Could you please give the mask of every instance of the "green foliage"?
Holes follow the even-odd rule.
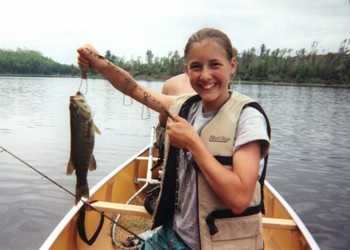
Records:
[[[318,42],[313,42],[309,53],[305,48],[295,51],[285,48],[272,51],[263,43],[258,50],[253,47],[240,53],[234,48],[235,53],[238,63],[238,68],[235,77],[242,80],[251,81],[259,81],[297,83],[350,84],[350,39],[346,39],[341,42],[340,47],[337,53],[318,54]],[[16,51],[0,50],[0,74],[50,75],[80,75],[80,71],[76,66],[70,65],[63,65],[56,62],[49,58],[42,56],[40,52],[19,49]],[[105,54],[105,58],[113,63],[129,72],[135,77],[143,79],[165,79],[184,72],[184,58],[176,51],[169,52],[167,56],[163,57],[156,57],[150,49],[145,52],[145,61],[138,57],[127,60],[123,57],[116,56],[108,49]]]
[[[146,50],[145,62],[139,57],[136,59],[132,58],[128,61],[121,57],[116,56],[108,50],[105,54],[105,58],[112,62],[119,67],[123,68],[135,77],[144,78],[165,78],[179,74],[185,72],[183,67],[184,63],[184,59],[180,56],[178,51],[173,52],[169,52],[168,56],[160,58],[155,56],[151,50]]]
[[[335,84],[350,84],[350,39],[345,39],[341,44],[338,53],[330,53],[319,55],[317,47],[319,42],[313,42],[310,53],[304,48],[294,52],[294,54],[292,49],[277,49],[271,52],[264,44],[261,45],[260,50],[258,55],[255,48],[248,49],[239,54],[237,58],[238,62],[238,71],[235,77],[242,80],[253,81],[286,82],[289,83],[312,83]]]
[[[25,50],[17,49],[16,51],[6,50],[0,50],[0,74],[8,74],[31,75],[78,75],[80,71],[76,66],[70,65],[63,65],[56,62],[49,58],[44,57],[40,52],[29,50]]]

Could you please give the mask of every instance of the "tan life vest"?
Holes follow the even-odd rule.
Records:
[[[255,210],[261,204],[261,193],[259,180],[257,182],[253,198],[249,206],[253,212],[248,209],[244,216],[238,215],[232,216],[232,212],[212,190],[205,179],[201,172],[197,170],[198,204],[198,210],[199,232],[201,249],[205,250],[209,249],[213,250],[218,249],[222,250],[227,249],[263,249],[263,244],[262,227],[260,210]],[[230,98],[221,108],[211,121],[205,125],[200,135],[202,140],[214,157],[216,156],[227,159],[232,159],[224,166],[232,170],[232,164],[233,148],[235,141],[236,126],[242,110],[246,105],[255,101],[248,97],[237,92],[233,91]],[[185,95],[176,99],[171,108],[174,113],[178,115],[186,100],[194,96],[192,95]],[[170,146],[166,135],[165,152],[165,156],[166,166],[164,170],[166,174],[169,149]],[[154,219],[158,218],[155,212]],[[166,182],[161,184],[167,185]]]

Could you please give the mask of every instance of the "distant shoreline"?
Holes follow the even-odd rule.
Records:
[[[241,84],[246,85],[252,84],[259,85],[265,85],[286,86],[290,86],[311,87],[317,87],[338,88],[350,88],[350,83],[348,84],[331,84],[309,83],[293,83],[281,82],[253,81],[247,81],[243,80],[239,83],[235,81],[230,84],[237,85]],[[74,75],[36,75],[16,74],[0,74],[0,77],[45,77],[66,78],[80,78],[80,76]],[[162,77],[158,78],[146,77],[137,77],[136,75],[135,79],[137,80],[146,81],[164,81],[169,78],[172,77],[170,76],[167,78]],[[97,75],[92,75],[87,78],[96,79],[104,79],[104,78]]]
[[[291,86],[310,87],[320,87],[339,88],[350,88],[350,84],[329,84],[311,83],[294,83],[276,82],[267,82],[261,81],[263,82],[253,81],[241,81],[241,83],[238,83],[234,82],[233,85],[245,84],[249,85],[250,84],[263,85],[267,85],[286,86]]]

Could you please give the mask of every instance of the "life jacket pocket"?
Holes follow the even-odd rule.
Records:
[[[262,228],[261,213],[252,215],[230,218],[215,219],[215,224],[217,228],[217,232],[211,236],[212,238],[213,249],[250,249],[248,250],[257,249],[263,249],[263,239]]]

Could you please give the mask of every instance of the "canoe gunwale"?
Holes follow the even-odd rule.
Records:
[[[287,211],[298,227],[302,234],[305,238],[312,250],[320,250],[320,248],[316,242],[312,235],[300,218],[289,204],[280,194],[266,179],[264,185],[265,185],[267,189],[269,189],[274,196],[283,206]]]

